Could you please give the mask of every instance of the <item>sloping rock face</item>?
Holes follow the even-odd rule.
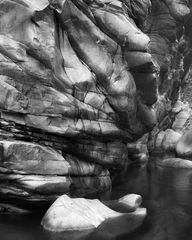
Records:
[[[2,0],[0,4],[0,136],[0,157],[1,199],[10,200],[18,199],[29,204],[47,203],[64,193],[77,196],[109,190],[111,186],[109,171],[117,171],[123,169],[128,163],[128,153],[126,143],[135,140],[151,129],[155,123],[155,114],[151,106],[156,102],[156,67],[148,50],[149,37],[139,29],[145,20],[151,6],[150,1],[138,1],[134,3],[127,1],[46,1]]]
[[[0,148],[0,172],[1,182],[0,195],[1,199],[11,200],[17,198],[29,204],[51,203],[58,195],[65,193],[76,196],[109,190],[111,185],[109,171],[119,171],[127,166],[128,160],[127,143],[134,142],[152,129],[157,122],[161,122],[167,113],[167,105],[166,98],[174,102],[178,95],[182,57],[184,53],[176,51],[182,48],[179,40],[185,35],[182,31],[183,24],[190,11],[186,1],[152,0],[117,0],[111,1],[71,0],[51,1],[4,0],[0,2]],[[155,110],[157,108],[157,120]],[[158,99],[157,105],[153,107]],[[157,81],[159,74],[159,84]]]

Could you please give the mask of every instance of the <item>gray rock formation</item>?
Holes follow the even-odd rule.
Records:
[[[146,216],[146,208],[138,208],[142,201],[140,196],[131,195],[127,195],[124,199],[117,200],[113,205],[115,205],[121,209],[123,203],[123,208],[126,212],[118,212],[111,209],[96,199],[93,200],[81,198],[71,198],[66,195],[62,195],[64,196],[59,197],[48,210],[43,218],[41,223],[44,228],[49,231],[55,232],[74,231],[86,230],[93,229],[99,227],[103,223],[108,221],[111,222],[115,221],[121,223],[122,218],[126,224],[125,225],[124,233],[128,233],[131,232],[140,226]],[[135,208],[135,210],[131,212],[129,210]],[[114,231],[111,228],[110,231]],[[126,209],[124,206],[127,206]]]
[[[173,128],[174,132],[183,125],[183,116],[172,112],[175,103],[183,86],[181,79],[188,79],[190,70],[189,55],[185,53],[191,47],[190,36],[190,10],[190,6],[186,1],[152,0],[116,0],[112,1],[104,0],[63,0],[59,1],[13,0],[1,0],[0,5],[0,179],[0,200],[12,201],[21,200],[27,204],[49,204],[62,194],[66,193],[73,196],[83,196],[89,194],[107,191],[111,186],[109,172],[119,172],[130,162],[127,155],[146,161],[147,157],[146,147],[136,141],[156,126],[149,138],[153,148],[155,140],[161,131],[171,127],[173,115],[178,117]],[[140,146],[138,151],[132,146]],[[140,150],[145,149],[144,156]]]
[[[18,199],[32,203],[44,203],[52,201],[61,194],[66,193],[77,196],[97,192],[102,192],[110,189],[111,184],[108,170],[117,171],[122,169],[127,165],[128,155],[126,143],[135,140],[153,127],[155,123],[155,114],[151,106],[156,102],[156,68],[148,51],[149,37],[138,28],[146,18],[150,7],[150,1],[130,5],[128,1],[115,1],[111,3],[107,1],[31,1],[6,0],[0,2],[0,96],[0,123],[1,153],[0,168],[1,186],[0,190],[1,198],[10,200]],[[134,21],[138,21],[138,27]]]

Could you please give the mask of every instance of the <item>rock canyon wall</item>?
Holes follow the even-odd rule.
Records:
[[[110,173],[122,171],[129,164],[132,154],[130,146],[143,136],[149,143],[149,148],[151,152],[157,149],[157,138],[160,132],[172,127],[173,122],[178,120],[181,128],[182,111],[188,111],[190,117],[190,103],[191,99],[190,84],[192,54],[190,2],[183,0],[88,0],[41,0],[0,0],[0,195],[1,201],[20,202],[28,205],[38,205],[49,204],[62,194],[66,193],[71,196],[84,196],[88,194],[104,192],[111,188],[111,182]],[[189,102],[188,106],[185,101]]]

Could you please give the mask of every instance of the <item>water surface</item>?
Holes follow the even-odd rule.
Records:
[[[131,240],[192,240],[192,170],[186,169],[181,169],[163,168],[153,163],[148,166],[133,166],[123,175],[114,181],[110,199],[115,199],[121,197],[126,194],[133,193],[142,195],[143,199],[143,206],[147,208],[148,214],[142,226],[136,231],[130,234],[112,234],[110,229],[101,229],[91,233],[87,232],[83,232],[59,234],[49,234],[41,228],[40,223],[43,214],[30,214],[22,216],[16,216],[0,215],[0,240],[80,240],[84,239],[89,240],[106,240],[110,239]],[[119,227],[119,233],[121,232],[120,225]],[[118,224],[116,226],[118,229]]]

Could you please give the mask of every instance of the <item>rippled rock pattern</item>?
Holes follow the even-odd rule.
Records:
[[[59,0],[42,1],[32,0],[0,0],[0,157],[1,199],[19,199],[29,203],[44,203],[52,201],[58,196],[64,193],[77,196],[109,190],[111,186],[109,171],[116,172],[124,168],[129,161],[127,143],[134,142],[152,129],[157,122],[161,122],[166,114],[164,101],[167,97],[171,101],[178,96],[182,55],[177,49],[182,49],[179,37],[183,36],[182,28],[185,19],[189,12],[186,1],[152,0],[116,0],[112,1],[104,0]],[[157,121],[155,110],[157,108]],[[159,74],[159,84],[157,81]]]

